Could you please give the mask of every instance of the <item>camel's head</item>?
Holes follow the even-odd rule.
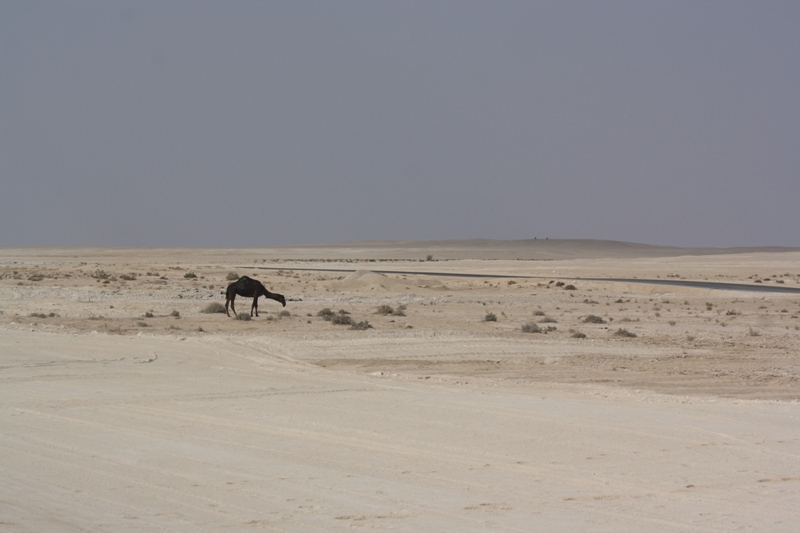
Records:
[[[281,303],[284,308],[286,305],[286,301],[284,296],[283,295],[277,294],[275,298],[275,300]]]

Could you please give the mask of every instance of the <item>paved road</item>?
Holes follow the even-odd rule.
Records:
[[[625,278],[583,278],[579,277],[570,279],[584,281],[615,282],[666,285],[720,290],[800,294],[800,288],[772,285],[734,283],[706,281],[651,279]],[[440,277],[516,279],[552,279],[552,276],[538,276],[462,273],[390,270],[373,270],[369,270],[381,274],[410,275],[420,275]],[[284,270],[352,273],[357,269],[312,268],[262,267],[240,266],[236,268],[246,268],[262,270]]]

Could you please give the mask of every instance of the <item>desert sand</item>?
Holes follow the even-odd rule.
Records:
[[[800,292],[800,256],[800,249],[680,249],[595,241],[380,242],[251,249],[0,248],[0,531],[66,531],[631,531],[797,531],[800,515]],[[249,321],[203,311],[212,303],[223,304],[228,277],[251,275],[288,299],[286,308],[261,297],[258,316]],[[664,280],[742,283],[741,291],[657,284]],[[236,311],[249,313],[251,299],[238,297]]]

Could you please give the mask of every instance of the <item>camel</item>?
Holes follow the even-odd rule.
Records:
[[[253,297],[253,301],[250,313],[251,318],[254,314],[258,318],[257,300],[261,295],[279,302],[285,307],[286,301],[283,295],[269,292],[262,283],[247,276],[243,276],[228,286],[226,292],[226,302],[225,306],[227,316],[230,316],[228,309],[229,303],[231,308],[236,316],[234,301],[237,295],[245,297]]]

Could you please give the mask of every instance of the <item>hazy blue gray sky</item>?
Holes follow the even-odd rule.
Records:
[[[671,1],[285,1],[4,1],[0,2],[0,245],[259,246],[381,239],[522,238],[595,238],[678,246],[800,245],[800,2]]]

